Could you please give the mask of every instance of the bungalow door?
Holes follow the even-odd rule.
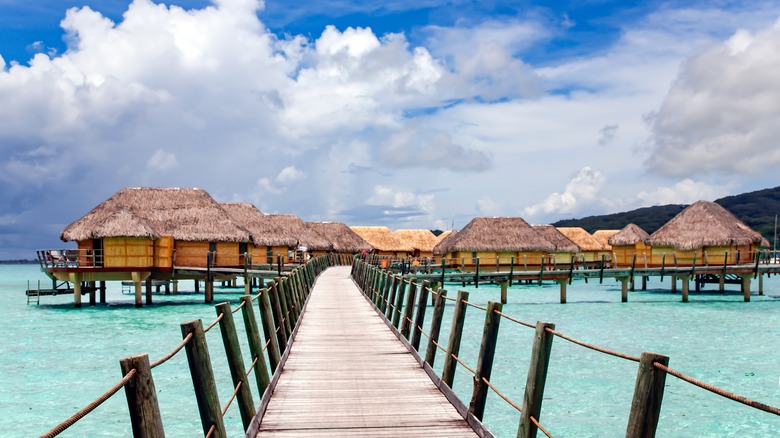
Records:
[[[88,262],[91,266],[96,267],[104,267],[104,262],[103,239],[92,239],[92,249],[90,254],[88,254]]]

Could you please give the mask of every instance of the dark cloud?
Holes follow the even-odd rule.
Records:
[[[383,164],[400,168],[416,168],[445,169],[460,172],[481,172],[490,169],[493,164],[491,156],[483,151],[463,146],[454,142],[448,134],[441,132],[430,132],[418,126],[404,130],[391,138],[380,148],[379,157]]]

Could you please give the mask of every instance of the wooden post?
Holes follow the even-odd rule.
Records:
[[[719,292],[724,293],[725,291],[725,274],[719,274]]]
[[[436,345],[438,342],[444,310],[446,302],[446,290],[440,289],[437,296],[436,295],[429,336],[430,336],[426,352],[425,361],[429,366],[433,367],[437,350],[438,349]]]
[[[510,270],[509,279],[509,286],[513,285],[512,284],[513,278],[513,274],[515,261],[515,257],[513,255],[511,258]]]
[[[394,312],[395,306],[394,308],[396,294],[398,289],[399,283],[399,278],[395,275],[391,275],[391,283],[387,306],[384,312],[385,315],[388,320],[391,320]]]
[[[150,276],[146,278],[145,283],[145,289],[146,305],[151,305],[152,303],[152,277]]]
[[[560,286],[560,303],[564,305],[567,301],[567,288],[568,280],[557,280]]]
[[[401,326],[398,324],[400,324],[402,312],[403,301],[405,293],[406,283],[405,279],[403,276],[400,278],[400,282],[397,296],[396,297],[395,306],[393,312],[392,322],[394,327],[397,329]]]
[[[251,422],[255,414],[254,404],[250,387],[248,381],[230,304],[226,301],[215,306],[217,316],[223,315],[219,323],[220,330],[231,375],[234,388],[239,387],[236,396],[243,425],[245,430],[248,429]]]
[[[241,297],[243,305],[242,310],[242,314],[244,321],[244,325],[251,357],[253,361],[257,361],[254,367],[255,378],[259,393],[261,397],[271,381],[270,380],[263,352],[263,344],[260,339],[259,331],[252,304],[251,296],[246,295]]]
[[[269,298],[270,294],[268,289],[261,289],[261,294],[258,300],[258,305],[260,311],[265,341],[269,344],[267,350],[272,374],[275,372],[281,360],[280,355],[280,351],[274,331],[275,331],[272,306]]]
[[[204,331],[201,320],[196,320],[180,324],[183,338],[192,333],[193,337],[186,345],[185,349],[202,424],[203,435],[206,435],[212,426],[216,426],[213,437],[226,438],[227,436],[225,429],[219,400]]]
[[[123,358],[119,361],[123,377],[133,370],[137,371],[134,378],[130,379],[124,387],[133,431],[133,436],[137,438],[146,437],[164,437],[164,431],[149,360],[147,353]]]
[[[99,301],[102,305],[106,303],[106,281],[100,281],[99,284],[100,293],[99,294]]]
[[[520,424],[517,434],[518,438],[531,438],[536,437],[538,429],[530,418],[533,417],[540,422],[540,416],[552,344],[554,335],[546,329],[555,330],[555,325],[551,323],[537,322],[531,360],[526,382]]]
[[[206,280],[205,287],[205,298],[204,296],[205,303],[212,303],[214,299],[214,283],[213,278],[209,278]]]
[[[667,367],[669,361],[669,357],[653,353],[643,352],[640,361],[631,408],[626,434],[626,438],[651,438],[655,436],[663,397],[666,373],[654,366],[655,361]]]
[[[269,296],[271,308],[273,312],[274,327],[271,333],[275,332],[277,339],[280,354],[283,354],[287,348],[287,336],[284,323],[283,321],[284,317],[275,281],[271,281],[269,288]]]
[[[96,284],[94,281],[90,281],[92,282],[89,282],[89,290],[90,306],[95,306],[96,304]]]
[[[135,307],[139,309],[142,305],[142,293],[141,276],[140,272],[131,272],[131,278],[134,284],[134,289]]]
[[[280,304],[282,331],[284,331],[286,340],[289,339],[292,332],[291,319],[291,311],[288,305],[284,290],[284,285],[281,284],[281,277],[275,277],[275,287],[272,289],[276,292],[278,300]],[[285,342],[285,350],[286,346],[287,342]]]
[[[421,285],[415,318],[411,341],[412,347],[419,352],[420,351],[419,347],[422,334],[422,328],[424,323],[429,287],[429,280],[424,280]]]
[[[453,357],[458,355],[460,346],[467,305],[463,302],[468,300],[469,292],[463,291],[459,291],[454,309],[448,346],[443,368],[442,373],[442,381],[451,388],[453,383],[456,366],[457,363]]]
[[[490,381],[501,316],[497,312],[502,311],[502,303],[492,302],[488,303],[482,339],[474,381],[474,385],[469,410],[476,418],[482,421],[484,413],[487,395],[489,387],[482,379]]]
[[[474,280],[475,285],[474,283],[475,288],[478,288],[479,280],[480,263],[480,259],[479,256],[476,260],[476,268]]]
[[[763,278],[763,274],[758,274],[758,293],[759,295],[763,295],[763,289],[764,289],[763,285],[764,283]]]
[[[682,286],[682,302],[688,302],[689,290],[689,283],[690,277],[686,275],[684,275],[680,277],[680,278]]]
[[[199,293],[200,291],[200,280],[198,279],[194,279],[194,287],[195,293]]]
[[[627,302],[628,294],[628,285],[627,285],[629,278],[627,277],[622,277],[618,279],[621,283],[621,302]]]
[[[751,275],[749,274],[742,274],[741,276],[740,274],[741,280],[741,288],[743,293],[744,301],[749,303],[750,299],[750,291]]]
[[[641,290],[643,290],[643,291],[647,290],[647,285],[648,277],[646,276],[642,276],[642,281]]]
[[[672,293],[676,293],[677,291],[677,277],[674,275],[672,275],[671,278],[671,291]]]
[[[410,278],[410,284],[409,293],[407,296],[403,314],[400,333],[408,340],[410,340],[412,321],[411,319],[413,315],[414,306],[417,290],[416,278]]]
[[[504,280],[499,282],[501,290],[500,295],[500,301],[503,305],[507,303],[507,289],[509,282],[509,280]]]

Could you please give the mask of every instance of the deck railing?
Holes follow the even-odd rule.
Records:
[[[45,250],[37,250],[36,253],[39,263],[42,269],[59,268],[97,268],[103,266],[104,258],[104,254],[102,250],[98,249],[49,249]]]
[[[234,401],[237,402],[244,430],[250,429],[257,411],[252,398],[251,387],[256,386],[258,393],[262,395],[261,407],[267,405],[273,383],[281,371],[280,365],[287,354],[317,276],[327,267],[338,264],[351,264],[351,257],[334,255],[318,257],[271,281],[256,294],[242,296],[240,306],[231,309],[230,303],[225,302],[215,305],[217,318],[205,327],[200,319],[181,323],[182,342],[160,359],[150,363],[147,353],[120,359],[120,366],[123,376],[114,386],[76,413],[41,436],[47,438],[57,436],[88,414],[124,387],[134,437],[153,437],[164,436],[162,417],[158,404],[152,371],[183,350],[186,352],[204,437],[223,438],[227,436],[223,418]],[[218,324],[233,384],[232,396],[224,405],[220,403],[205,334]],[[244,366],[244,358],[238,339],[234,314],[241,311],[252,363],[247,370]],[[255,317],[254,302],[258,305],[259,317]],[[254,386],[250,381],[254,373]]]
[[[637,357],[614,351],[579,340],[555,330],[555,324],[546,322],[526,322],[503,313],[501,302],[490,302],[484,307],[468,301],[469,292],[459,291],[456,298],[448,297],[447,291],[428,281],[419,282],[412,276],[399,275],[363,259],[356,259],[352,271],[353,279],[386,322],[416,355],[423,367],[453,403],[463,404],[451,390],[458,365],[473,375],[473,389],[467,411],[479,421],[483,420],[488,389],[496,393],[500,398],[519,412],[521,417],[517,437],[536,437],[539,430],[550,438],[551,433],[540,422],[546,378],[551,359],[552,340],[557,337],[595,351],[639,364],[626,432],[626,437],[654,437],[660,414],[666,378],[668,374],[727,398],[774,415],[780,415],[780,408],[767,405],[729,392],[700,381],[668,367],[669,356],[646,352]],[[503,319],[535,331],[523,402],[513,401],[490,382],[500,325]],[[485,322],[476,366],[469,366],[459,356],[466,311],[469,307],[485,312]],[[438,341],[445,306],[448,301],[452,303],[453,312],[449,341],[444,345]],[[429,293],[434,299],[432,317],[427,334],[423,329]],[[443,368],[440,377],[432,368],[439,352],[443,354]],[[422,335],[428,339],[427,345],[421,345]]]

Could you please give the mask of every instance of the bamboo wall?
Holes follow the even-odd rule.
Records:
[[[176,252],[176,266],[199,267],[207,267],[207,254],[209,251],[209,242],[201,242],[175,241],[174,244]]]
[[[216,255],[214,261],[214,266],[225,267],[238,267],[243,266],[242,258],[239,252],[239,242],[216,242]]]
[[[480,269],[488,269],[497,265],[501,268],[509,268],[512,264],[512,257],[514,257],[514,263],[515,269],[522,269],[523,266],[541,266],[543,258],[546,265],[550,262],[550,255],[542,252],[501,252],[479,251],[474,254],[474,252],[458,251],[460,252],[453,252],[448,255],[447,263],[453,265],[462,265],[465,270],[474,270],[476,266],[476,260],[474,256],[479,259]]]
[[[154,240],[147,238],[119,237],[103,239],[103,268],[126,267],[140,267],[147,268],[155,266],[154,253],[155,255],[155,244]]]
[[[173,265],[173,258],[174,242],[172,236],[163,236],[154,241],[154,258],[156,267],[165,268],[171,268]]]
[[[692,266],[695,254],[696,265],[701,266],[707,264],[711,265],[736,264],[739,252],[739,264],[751,263],[755,261],[755,252],[758,248],[750,246],[708,246],[696,250],[684,251],[676,249],[672,247],[652,247],[651,257],[648,263],[658,267],[663,263],[667,266],[672,266],[676,257],[677,265],[688,266]],[[665,262],[663,256],[666,255]]]

